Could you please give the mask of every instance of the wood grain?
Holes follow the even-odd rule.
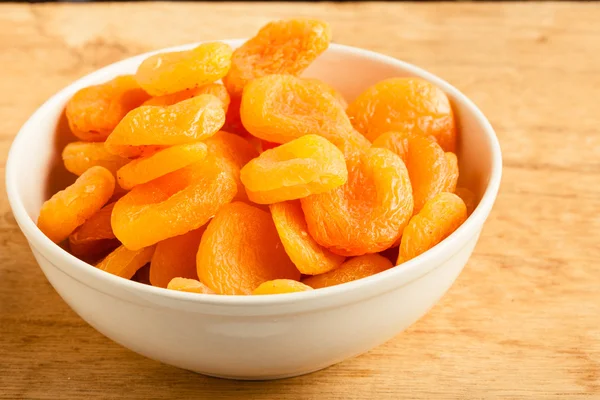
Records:
[[[600,7],[593,3],[322,3],[318,4],[236,3],[105,3],[85,5],[0,5],[0,171],[2,177],[9,145],[20,126],[45,99],[71,81],[101,66],[146,50],[200,40],[248,36],[270,19],[293,16],[313,16],[331,21],[336,42],[372,49],[418,64],[454,83],[481,107],[497,130],[503,148],[505,170],[500,196],[469,264],[452,289],[427,316],[393,340],[364,355],[310,375],[286,380],[260,383],[234,382],[205,377],[147,360],[109,341],[79,319],[52,289],[37,266],[13,218],[5,196],[0,195],[0,399],[115,398],[308,399],[487,398],[600,398],[600,132],[600,73]]]

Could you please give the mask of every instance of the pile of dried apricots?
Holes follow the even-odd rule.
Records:
[[[299,76],[330,45],[331,28],[322,21],[296,19],[269,23],[237,50],[221,42],[207,43],[190,50],[152,55],[141,63],[135,75],[120,76],[108,82],[79,90],[67,103],[66,114],[72,133],[80,140],[66,145],[62,154],[65,168],[79,178],[43,204],[37,226],[55,243],[67,243],[71,254],[114,275],[180,291],[237,295],[287,293],[332,286],[376,274],[415,257],[439,243],[465,221],[475,199],[467,189],[456,189],[459,172],[456,154],[457,130],[451,105],[444,91],[424,80],[404,77],[387,79],[368,88],[348,105],[341,94],[324,82]]]

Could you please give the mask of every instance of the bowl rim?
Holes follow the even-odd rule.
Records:
[[[67,270],[75,268],[92,279],[111,286],[119,286],[129,291],[137,291],[150,296],[159,296],[192,303],[217,306],[257,307],[274,306],[327,299],[356,293],[360,290],[378,295],[405,285],[432,271],[465,246],[480,230],[488,216],[497,196],[502,174],[502,158],[500,144],[493,128],[480,109],[465,95],[455,87],[441,78],[413,64],[373,51],[335,43],[330,44],[329,49],[391,65],[411,74],[432,82],[457,101],[463,104],[475,118],[485,134],[492,158],[489,179],[481,200],[473,212],[459,228],[437,245],[418,256],[402,264],[402,268],[393,268],[362,279],[316,290],[282,294],[268,296],[201,294],[176,291],[144,284],[119,277],[98,269],[72,255],[44,235],[29,216],[17,189],[18,175],[15,164],[29,130],[35,129],[32,122],[42,115],[56,109],[73,87],[88,81],[94,81],[133,62],[139,62],[151,55],[167,51],[179,51],[192,48],[204,42],[199,42],[164,48],[129,57],[96,70],[76,80],[63,88],[43,103],[25,122],[15,137],[9,151],[6,164],[6,189],[10,206],[20,228],[32,247],[39,251],[43,256],[62,261],[62,267],[56,261],[50,261],[53,265],[72,278],[82,282]],[[220,41],[237,47],[247,39],[225,39]],[[96,290],[103,291],[100,287],[92,287]]]

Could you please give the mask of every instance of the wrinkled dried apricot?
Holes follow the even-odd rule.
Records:
[[[456,189],[457,184],[459,175],[458,161],[457,157],[454,153],[450,152],[446,152],[445,156],[447,164],[447,172],[443,191],[450,192],[454,193]]]
[[[87,220],[72,233],[69,237],[69,246],[71,253],[77,257],[88,260],[100,257],[119,246],[120,243],[116,239],[111,226],[111,214],[115,203],[113,202],[105,206]]]
[[[134,250],[151,245],[168,238],[184,234],[205,224],[221,207],[232,200],[237,191],[235,179],[221,160],[214,157],[207,157],[202,161],[168,174],[149,182],[136,186],[116,203],[112,214],[111,223],[116,236],[127,248]]]
[[[66,169],[72,173],[79,176],[93,166],[101,166],[107,169],[115,176],[118,169],[129,162],[131,160],[109,153],[105,148],[104,143],[77,142],[73,142],[66,145],[62,153],[62,158]]]
[[[242,202],[233,202],[222,207],[209,224],[202,238],[197,255],[197,271],[200,281],[216,292],[222,294],[251,294],[254,289],[263,282],[276,279],[288,279],[299,280],[300,274],[286,253],[279,237],[272,219],[269,213]]]
[[[237,135],[223,131],[219,131],[213,136],[206,140],[205,142],[208,147],[209,154],[219,157],[228,162],[231,167],[231,173],[235,180],[237,185],[237,193],[234,200],[248,201],[246,191],[240,179],[240,169],[252,159],[258,156],[258,151],[245,139]]]
[[[389,149],[401,157],[404,161],[408,170],[413,190],[414,204],[414,212],[418,213],[427,200],[439,193],[445,191],[454,192],[458,178],[458,167],[456,155],[450,152],[445,153],[432,136],[427,137],[407,131],[399,132],[395,131],[383,134],[374,141],[373,146]]]
[[[211,83],[200,87],[185,90],[171,94],[153,97],[143,103],[143,105],[164,106],[169,106],[202,94],[210,94],[215,96],[222,102],[225,112],[227,112],[230,101],[230,97],[226,89],[222,84]]]
[[[326,50],[331,40],[331,30],[328,24],[322,21],[305,19],[290,19],[292,20],[276,21],[269,23],[259,30],[258,34],[247,41],[233,52],[229,73],[222,79],[231,96],[240,96],[246,84],[254,79],[273,74],[283,74],[298,75],[306,69],[320,54]]]
[[[244,127],[253,135],[259,138],[276,143],[285,143],[308,134],[314,134],[326,138],[338,147],[346,140],[353,130],[352,126],[344,110],[336,99],[330,94],[321,90],[309,81],[289,75],[270,75],[252,81],[247,84],[243,94],[240,113]]]
[[[132,250],[128,249],[124,246],[120,246],[96,265],[97,268],[110,273],[130,280],[138,270],[149,262],[150,262],[156,247],[151,246],[136,250]]]
[[[418,213],[427,201],[446,189],[451,182],[447,183],[449,172],[448,162],[445,154],[441,147],[433,139],[425,137],[418,136],[411,139],[408,156],[407,166],[413,190],[414,206],[414,212]]]
[[[163,53],[151,56],[142,62],[137,71],[135,77],[140,86],[153,96],[157,96],[175,93],[188,89],[192,89],[218,80],[225,76],[229,70],[231,64],[232,50],[230,46],[224,43],[214,42],[202,44],[191,50]]]
[[[419,213],[412,217],[405,229],[401,239],[400,250],[397,263],[399,264],[409,260],[423,253],[439,243],[457,229],[467,219],[467,212],[466,207],[462,199],[453,193],[444,192],[438,194],[428,201]]]
[[[221,101],[212,95],[203,94],[167,107],[155,106],[141,106],[127,114],[108,137],[105,143],[106,148],[110,153],[120,155],[124,157],[135,157],[142,154],[143,146],[169,146],[194,142],[208,138],[218,131],[223,126],[225,115]]]
[[[167,287],[173,278],[197,278],[196,265],[196,256],[202,235],[206,229],[203,227],[178,236],[169,238],[157,243],[155,251],[150,264],[150,281],[153,286],[163,287]]]
[[[201,142],[191,143],[173,146],[159,151],[151,155],[139,158],[130,162],[118,170],[117,175],[118,182],[121,187],[128,190],[139,184],[145,183],[164,175],[199,161],[205,158],[207,153],[207,146]]]
[[[391,78],[380,82],[370,87],[361,94],[348,106],[347,111],[354,127],[371,141],[375,140],[379,135],[392,130],[411,132],[426,136],[433,136],[444,150],[454,152],[456,147],[456,130],[453,112],[448,97],[440,88],[420,78]]]
[[[348,174],[344,156],[340,150],[324,138],[316,135],[306,135],[262,153],[259,157],[252,160],[241,169],[240,176],[250,200],[259,204],[270,204],[288,200],[298,199],[313,194],[326,192],[342,185],[348,180]]]
[[[252,293],[254,295],[263,295],[278,294],[298,292],[313,290],[313,288],[302,283],[294,280],[284,279],[277,279],[265,282],[264,282],[257,287]]]
[[[378,273],[393,267],[393,264],[386,258],[378,254],[369,254],[357,257],[348,260],[339,267],[327,273],[313,276],[303,279],[303,283],[315,289],[337,285],[364,278]]]
[[[71,130],[75,136],[84,141],[104,141],[125,115],[148,99],[149,95],[139,86],[133,76],[128,75],[117,77],[110,81],[105,83],[84,88],[78,91],[67,103],[65,112]]]
[[[299,201],[290,201],[270,205],[270,210],[278,233],[286,252],[299,271],[303,274],[312,275],[324,273],[336,268],[344,262],[345,257],[333,253],[318,244],[308,233],[308,229],[302,209],[300,205]]]
[[[413,211],[413,197],[408,172],[402,160],[388,149],[371,148],[361,155],[347,160],[348,174],[348,182],[344,185],[325,193],[313,195],[301,199],[302,208],[305,214],[308,230],[317,243],[340,255],[351,256],[373,253],[384,250],[396,242],[400,236]]]
[[[195,279],[188,279],[179,277],[175,277],[168,283],[167,288],[171,290],[175,290],[180,291],[193,293],[214,294],[216,293],[202,283]]]
[[[54,195],[43,204],[38,218],[37,225],[46,236],[56,243],[62,242],[78,227],[100,210],[108,201],[114,192],[115,184],[115,179],[108,169],[95,165],[86,171],[70,186]]]
[[[457,195],[462,199],[466,206],[467,210],[467,214],[470,215],[474,210],[477,204],[477,200],[475,195],[472,191],[468,189],[463,187],[458,187],[460,188],[456,188],[455,193]]]

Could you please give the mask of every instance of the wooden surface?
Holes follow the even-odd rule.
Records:
[[[600,105],[600,5],[591,3],[325,4],[161,4],[139,3],[84,5],[0,5],[0,172],[3,177],[6,155],[14,135],[27,118],[45,99],[71,81],[101,66],[147,50],[200,40],[248,36],[271,19],[300,15],[327,19],[333,25],[335,42],[372,49],[416,63],[449,80],[471,97],[486,113],[497,130],[504,152],[504,177],[500,195],[471,261],[452,289],[431,312],[402,335],[364,355],[308,376],[273,382],[234,382],[209,378],[150,361],[111,342],[80,320],[52,289],[37,266],[11,214],[0,179],[0,398],[161,398],[262,399],[533,398],[600,398]]]

